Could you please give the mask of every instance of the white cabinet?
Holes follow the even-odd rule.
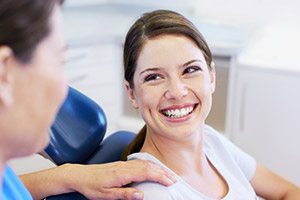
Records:
[[[214,55],[213,58],[216,68],[216,86],[215,91],[213,94],[212,107],[208,116],[206,120],[206,124],[210,125],[220,132],[225,134],[226,128],[226,122],[227,104],[228,86],[230,70],[230,63],[232,58],[228,56],[220,56]]]
[[[250,67],[239,66],[236,73],[235,89],[231,93],[233,98],[231,102],[231,116],[228,122],[230,137],[232,141],[254,157],[259,162],[297,184],[300,185],[300,122],[300,73]]]
[[[85,1],[81,0],[68,0],[70,1],[66,1],[66,3],[65,3],[67,7],[74,7],[83,6],[94,5],[103,4],[108,2],[108,0],[83,0]]]
[[[97,102],[103,109],[107,117],[108,125],[108,129],[107,133],[110,133],[116,129],[116,126],[121,114],[122,98],[122,59],[121,53],[122,49],[120,44],[111,42],[112,43],[80,45],[71,46],[69,50],[69,56],[65,69],[69,85],[77,89]]]

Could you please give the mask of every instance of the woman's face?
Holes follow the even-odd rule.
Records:
[[[134,76],[134,88],[130,89],[127,82],[126,87],[133,106],[139,109],[141,114],[147,125],[147,133],[154,133],[164,137],[183,140],[182,138],[188,139],[190,135],[198,131],[203,124],[211,108],[212,97],[215,87],[215,74],[214,69],[210,70],[201,51],[195,43],[185,36],[171,35],[163,35],[146,41],[137,60],[137,67]]]
[[[61,9],[56,4],[50,19],[50,33],[46,38],[39,43],[30,62],[25,64],[20,62],[16,59],[11,59],[12,73],[12,102],[10,108],[10,120],[14,125],[10,124],[9,130],[11,137],[9,142],[18,146],[19,154],[13,156],[20,156],[39,151],[47,145],[48,141],[48,129],[51,125],[62,102],[66,96],[67,86],[63,70],[65,55],[65,43],[61,28]]]

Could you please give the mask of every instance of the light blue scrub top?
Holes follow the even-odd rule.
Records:
[[[32,200],[32,198],[30,194],[23,184],[10,167],[6,166],[4,170],[3,176],[2,179],[2,187],[0,191],[0,200]]]

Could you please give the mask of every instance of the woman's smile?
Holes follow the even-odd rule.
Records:
[[[190,118],[190,116],[195,110],[198,105],[198,103],[194,104],[187,104],[182,106],[178,105],[174,105],[160,110],[159,112],[163,115],[163,117],[167,119],[167,121],[172,122],[179,122],[184,121]]]

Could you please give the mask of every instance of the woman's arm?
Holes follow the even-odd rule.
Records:
[[[93,165],[66,164],[53,168],[20,176],[21,180],[31,193],[34,199],[42,199],[48,196],[77,191],[84,195],[90,199],[142,199],[143,195],[139,190],[132,188],[121,188],[121,187],[133,182],[139,182],[147,180],[158,182],[167,186],[172,185],[175,181],[174,177],[169,174],[161,167],[149,161],[133,160],[134,161],[121,162],[121,161],[113,163]]]
[[[279,176],[272,172],[266,168],[259,164],[257,164],[257,166],[255,174],[252,180],[251,179],[251,183],[257,195],[269,200],[291,200],[300,199],[300,189],[296,186]]]

